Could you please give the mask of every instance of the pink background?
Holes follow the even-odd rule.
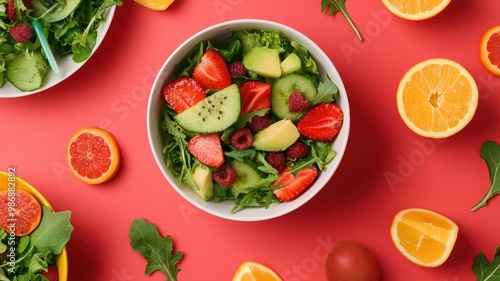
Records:
[[[144,276],[146,261],[129,247],[128,231],[132,220],[143,217],[157,225],[163,235],[171,234],[176,249],[186,254],[180,265],[179,280],[230,280],[237,267],[245,260],[255,260],[270,266],[287,281],[325,280],[324,265],[327,248],[336,242],[345,239],[354,239],[366,246],[377,258],[381,267],[381,280],[475,281],[471,268],[473,257],[483,251],[490,260],[500,241],[500,197],[490,200],[489,205],[474,213],[470,209],[489,189],[488,169],[479,154],[482,143],[490,139],[500,142],[500,79],[494,78],[483,69],[478,58],[478,42],[485,29],[499,24],[500,2],[495,0],[455,0],[438,17],[422,22],[405,21],[390,14],[380,1],[349,0],[346,6],[366,41],[359,43],[344,18],[339,14],[333,17],[322,14],[320,0],[294,2],[282,0],[212,0],[208,1],[178,0],[165,12],[153,12],[131,1],[125,0],[123,6],[118,8],[107,36],[93,57],[69,79],[51,89],[35,95],[13,99],[0,99],[1,139],[0,171],[16,165],[17,175],[37,187],[57,210],[71,210],[75,230],[68,245],[70,280],[124,281],[129,280],[166,280],[163,275],[156,273],[148,278]],[[159,68],[176,47],[193,34],[206,27],[224,21],[243,18],[258,18],[276,21],[293,27],[312,39],[328,54],[342,76],[350,101],[352,119],[350,141],[342,163],[328,186],[302,208],[281,218],[255,223],[236,222],[217,218],[196,209],[170,188],[157,166],[150,150],[146,130],[146,111],[149,91]],[[438,141],[418,137],[405,126],[398,115],[395,100],[396,89],[404,72],[415,63],[431,57],[444,57],[457,61],[469,70],[476,80],[480,91],[479,105],[474,118],[464,130],[449,139]],[[460,228],[458,240],[449,260],[439,268],[423,268],[409,262],[393,246],[388,232],[395,212],[408,207],[423,207],[442,213],[456,222]],[[122,154],[122,166],[114,180],[99,186],[89,186],[77,180],[68,170],[65,163],[65,147],[71,135],[83,126],[97,126],[110,130],[118,140]]]

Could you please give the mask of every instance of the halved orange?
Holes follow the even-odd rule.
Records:
[[[456,62],[445,58],[431,58],[416,64],[406,72],[400,82],[397,92],[397,107],[400,115],[405,124],[413,131],[419,135],[432,138],[446,138],[459,132],[470,122],[475,113],[478,102],[478,88],[471,74],[462,66]]]
[[[15,233],[15,236],[24,236],[29,234],[39,225],[42,215],[41,206],[34,196],[28,192],[23,190],[4,190],[0,192],[0,227],[8,233]]]
[[[404,19],[416,21],[419,20],[423,20],[431,18],[435,16],[445,9],[452,0],[382,0],[382,2],[390,12],[399,17]]]
[[[282,281],[278,274],[268,267],[260,263],[252,261],[244,261],[240,266],[235,273],[233,277],[232,281]]]
[[[133,0],[136,2],[142,5],[151,10],[158,11],[162,11],[167,9],[174,1],[175,0]]]
[[[118,170],[120,162],[120,154],[117,142],[113,135],[109,132],[103,129],[92,127],[86,127],[76,132],[71,138],[67,146],[67,163],[72,174],[83,182],[90,184],[98,184],[103,183],[109,180],[115,175]]]
[[[500,77],[500,24],[487,30],[483,35],[480,42],[479,49],[479,54],[481,62],[488,72],[497,77]]]
[[[392,223],[390,231],[392,240],[399,251],[408,259],[415,264],[426,267],[437,267],[444,263],[448,258],[455,244],[458,234],[459,228],[452,220],[438,213],[429,210],[418,208],[409,208],[401,211],[396,214]]]

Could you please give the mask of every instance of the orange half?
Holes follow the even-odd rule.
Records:
[[[234,275],[232,281],[282,281],[278,274],[268,267],[264,265],[257,262],[251,261],[246,261],[242,263]]]
[[[488,72],[497,77],[500,77],[500,24],[487,30],[483,35],[480,42],[479,47],[479,54],[480,60],[482,64]]]
[[[167,9],[174,1],[175,0],[134,0],[134,1],[151,10],[156,11],[162,11]]]
[[[421,266],[428,267],[437,267],[444,263],[448,258],[451,253],[457,238],[459,228],[452,220],[438,213],[429,210],[417,208],[411,208],[400,211],[396,214],[392,223],[390,231],[392,240],[397,249],[410,261]]]
[[[416,21],[419,20],[423,20],[431,18],[435,16],[441,12],[447,7],[451,0],[382,0],[382,2],[390,12],[399,17],[404,19]]]

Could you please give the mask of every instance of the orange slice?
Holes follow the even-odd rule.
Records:
[[[118,170],[120,162],[120,153],[115,137],[109,132],[99,128],[87,127],[80,130],[73,135],[69,141],[67,148],[67,163],[72,174],[83,182],[90,184],[98,184],[103,183],[109,180],[115,175]]]
[[[158,11],[162,11],[167,9],[174,1],[175,0],[134,0],[134,1],[151,10]]]
[[[433,58],[421,62],[410,68],[401,80],[397,92],[397,107],[400,115],[405,124],[413,131],[421,136],[433,138],[445,138],[457,133],[468,124],[474,115],[478,102],[478,88],[471,74],[459,64],[448,59],[440,58]]]
[[[488,72],[497,77],[500,77],[500,24],[487,30],[483,35],[480,42],[479,49],[479,54],[481,62]]]
[[[234,275],[232,281],[282,281],[278,274],[268,267],[264,265],[257,262],[251,261],[244,261],[240,266]]]
[[[0,227],[8,233],[14,232],[16,236],[24,236],[29,234],[39,225],[42,215],[40,202],[39,204],[35,197],[28,192],[23,190],[19,190],[11,191],[5,190],[0,192]]]
[[[452,0],[382,0],[382,2],[390,12],[399,17],[404,19],[416,21],[419,20],[423,20],[431,18],[435,16],[445,9]]]
[[[416,208],[411,208],[400,211],[396,214],[392,223],[390,231],[392,240],[399,251],[408,259],[412,262],[421,266],[428,267],[437,267],[444,263],[448,258],[454,246],[458,233],[459,228],[453,221],[442,215],[429,210]]]

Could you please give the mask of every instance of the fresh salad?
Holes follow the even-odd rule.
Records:
[[[176,67],[173,80],[165,85],[162,92],[167,102],[160,123],[164,147],[165,165],[177,179],[179,184],[186,183],[203,200],[217,202],[234,200],[233,213],[247,207],[269,207],[271,203],[293,200],[309,187],[337,154],[331,146],[343,123],[343,110],[334,102],[339,88],[327,77],[321,81],[316,63],[306,48],[275,30],[233,30],[228,38],[220,41],[200,41]]]
[[[42,25],[49,44],[52,50],[56,55],[63,56],[71,55],[74,62],[81,63],[89,57],[96,44],[98,27],[103,21],[102,15],[105,10],[113,6],[122,4],[121,0],[0,0],[0,91],[6,80],[22,91],[32,91],[42,87],[49,68],[48,62],[43,53],[40,42],[33,29],[32,21],[36,20]]]

